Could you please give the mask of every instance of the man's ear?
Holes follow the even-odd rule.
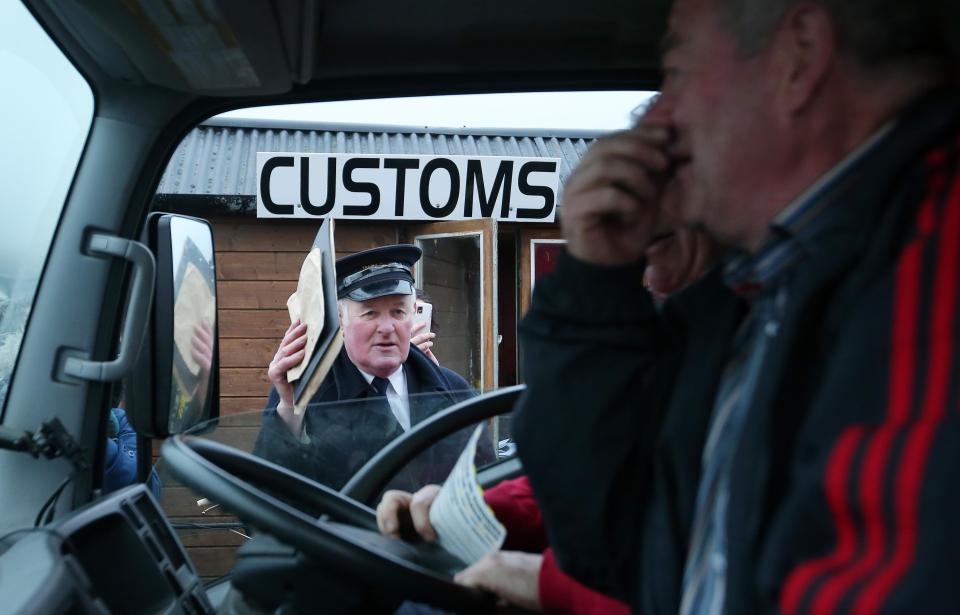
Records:
[[[792,115],[805,109],[816,96],[838,59],[838,44],[834,21],[824,7],[815,2],[800,2],[787,12],[775,37],[776,59],[778,74],[775,95],[784,114]]]

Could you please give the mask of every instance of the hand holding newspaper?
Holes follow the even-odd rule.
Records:
[[[320,226],[310,252],[304,262],[299,276],[297,290],[287,301],[291,322],[299,320],[307,325],[307,342],[302,362],[287,372],[288,382],[294,383],[294,413],[299,416],[305,412],[307,406],[325,378],[342,347],[343,342],[337,310],[335,271],[335,250],[332,220],[326,219]]]
[[[483,492],[476,478],[475,458],[477,443],[483,429],[483,424],[477,426],[465,448],[432,505],[429,514],[430,521],[437,534],[439,545],[469,566],[488,554],[498,550],[504,542],[506,530],[493,514],[483,497]]]

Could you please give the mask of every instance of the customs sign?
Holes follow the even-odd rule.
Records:
[[[257,156],[257,217],[262,218],[318,218],[433,221],[489,218],[505,221],[530,222],[551,222],[555,219],[560,159],[523,157],[368,155],[259,152]]]

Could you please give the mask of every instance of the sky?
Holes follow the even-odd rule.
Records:
[[[453,128],[531,128],[615,130],[627,127],[630,123],[630,112],[649,98],[650,92],[628,91],[609,92],[581,92],[466,95],[384,99],[287,105],[238,110],[223,114],[219,117],[254,119],[281,119],[338,123],[383,124]]]

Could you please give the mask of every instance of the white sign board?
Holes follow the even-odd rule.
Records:
[[[322,154],[258,152],[257,157],[257,218],[318,218],[434,221],[491,218],[504,221],[553,223],[556,212],[560,160],[555,158]]]

